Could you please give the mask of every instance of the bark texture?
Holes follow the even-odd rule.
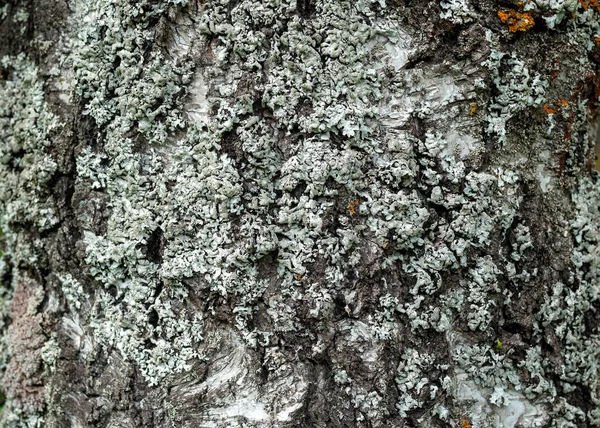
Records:
[[[6,427],[556,427],[600,426],[600,186],[594,151],[600,92],[600,4],[595,0],[482,0],[4,0],[0,5],[0,203],[3,255],[0,267],[0,360],[5,398],[0,424]]]

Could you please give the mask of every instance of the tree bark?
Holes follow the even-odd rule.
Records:
[[[596,0],[473,1],[337,0],[4,0],[0,8],[0,220],[3,257],[0,266],[0,363],[5,401],[0,420],[5,427],[600,427],[600,188],[594,146],[600,101],[600,7]]]

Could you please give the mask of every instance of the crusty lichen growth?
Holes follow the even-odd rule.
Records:
[[[600,299],[600,254],[597,249],[600,244],[600,212],[598,203],[600,196],[600,188],[598,184],[598,176],[594,175],[594,179],[582,178],[578,189],[573,195],[573,203],[577,214],[571,224],[571,232],[574,238],[572,257],[573,269],[567,284],[557,283],[553,285],[551,295],[547,296],[537,317],[536,329],[540,336],[548,333],[549,328],[553,332],[551,340],[563,344],[564,350],[561,356],[562,363],[559,374],[561,391],[566,392],[575,390],[577,385],[582,385],[590,391],[591,406],[584,419],[592,426],[600,426],[600,398],[598,394],[600,383],[598,372],[598,349],[600,349],[600,332],[597,327],[590,323],[590,318],[597,318],[597,303]],[[568,417],[565,414],[562,418],[566,421]]]
[[[487,132],[497,137],[500,142],[506,142],[506,123],[528,107],[537,107],[544,101],[546,88],[549,84],[541,76],[531,72],[527,67],[524,61],[518,58],[515,53],[510,55],[500,52],[493,49],[487,62],[490,69],[496,93],[488,108],[488,123]]]
[[[2,166],[0,170],[0,198],[3,208],[0,226],[8,240],[16,236],[9,232],[17,225],[32,225],[42,230],[50,228],[58,221],[52,206],[45,199],[44,188],[51,179],[56,168],[56,164],[46,150],[50,143],[50,135],[59,125],[55,115],[49,112],[45,104],[43,84],[38,78],[36,66],[22,54],[17,57],[3,57],[0,63],[3,70],[11,78],[0,82],[0,137],[3,143],[0,147],[0,161]],[[12,244],[6,247],[13,250],[16,246]]]
[[[498,16],[502,22],[508,25],[508,30],[513,33],[520,31],[522,32],[531,30],[534,26],[535,22],[531,14],[527,12],[520,12],[512,9],[507,11],[504,10],[498,11]]]
[[[532,13],[538,8],[550,28],[576,10],[571,29],[587,53],[598,30],[594,10],[564,2],[530,1],[504,16],[510,31],[486,29],[480,9],[460,0],[442,1],[435,15],[459,33],[456,56],[428,55],[435,45],[425,29],[407,22],[400,11],[382,1],[207,1],[201,5],[180,0],[92,0],[76,2],[60,50],[64,55],[50,77],[62,103],[78,105],[94,127],[93,136],[77,142],[72,216],[79,230],[83,270],[65,269],[47,275],[48,288],[59,293],[63,318],[59,328],[75,360],[87,368],[104,358],[111,370],[142,376],[126,389],[146,384],[151,392],[135,405],[150,409],[158,399],[165,423],[210,426],[286,426],[313,409],[315,388],[331,388],[336,394],[322,394],[328,416],[343,426],[396,424],[472,426],[567,426],[575,419],[598,425],[598,414],[565,397],[574,390],[597,401],[596,353],[596,328],[585,323],[596,299],[597,195],[588,179],[581,178],[572,201],[560,200],[570,188],[557,189],[556,179],[547,179],[559,120],[570,120],[572,152],[585,152],[586,99],[561,92],[564,86],[524,52],[504,45],[506,37],[534,37]],[[56,165],[46,151],[58,121],[45,107],[43,87],[25,56],[4,60],[13,77],[1,85],[0,132],[7,138],[0,172],[19,192],[2,187],[3,221],[9,255],[24,266],[36,264],[34,244],[21,240],[16,228],[34,224],[41,233],[57,226],[58,218],[44,196]],[[54,335],[38,353],[50,377],[65,367]],[[557,241],[566,244],[552,256],[540,238],[540,223],[556,225],[567,217]],[[566,162],[569,175],[585,175],[584,160],[572,155]],[[548,271],[541,254],[555,264],[569,258],[560,275]],[[562,201],[553,212],[547,202],[532,203],[543,192],[550,201]],[[527,133],[530,121],[542,137]],[[543,104],[557,111],[546,115]]]
[[[81,3],[71,25],[76,38],[67,50],[75,71],[74,88],[105,135],[99,146],[82,148],[77,165],[79,183],[107,193],[112,208],[105,233],[83,231],[89,274],[104,287],[92,298],[91,336],[105,347],[114,347],[138,366],[149,385],[156,385],[169,375],[189,371],[193,360],[211,351],[201,327],[226,309],[233,334],[241,338],[231,356],[261,347],[268,350],[263,364],[269,372],[295,381],[294,399],[306,401],[306,372],[289,368],[296,358],[279,345],[294,336],[308,341],[306,357],[322,358],[336,334],[348,338],[329,355],[338,373],[336,379],[360,420],[381,421],[427,406],[433,409],[422,418],[449,420],[446,408],[468,408],[464,385],[477,389],[482,405],[468,414],[468,419],[482,425],[522,407],[535,417],[519,413],[514,422],[548,420],[549,408],[527,400],[511,352],[496,355],[494,321],[514,297],[504,283],[521,284],[539,274],[518,264],[532,246],[528,226],[519,222],[523,176],[500,163],[483,165],[484,144],[478,114],[465,114],[475,99],[486,105],[485,82],[490,77],[495,89],[484,118],[489,136],[507,144],[507,124],[528,109],[543,104],[548,82],[515,53],[501,53],[497,37],[488,31],[489,56],[454,65],[439,64],[426,68],[404,68],[412,52],[420,50],[417,29],[397,27],[393,13],[381,13],[383,6],[319,1],[310,21],[297,15],[293,3],[243,0],[230,9],[219,2],[208,2],[193,23],[188,10],[167,2],[156,8],[110,0]],[[269,387],[258,395],[249,382],[241,389],[257,425],[273,417],[283,423],[298,409]],[[395,383],[366,387],[384,368],[385,343],[396,345],[402,327],[415,346],[404,349]],[[450,360],[429,355],[423,338],[432,331],[445,336],[452,350]],[[476,16],[465,3],[444,2],[442,17],[456,23],[467,23]],[[370,275],[379,288],[373,308],[362,308],[360,278]],[[351,370],[341,357],[352,344],[363,351],[364,374]],[[525,31],[534,25],[528,11],[506,17],[511,29]],[[453,337],[450,332],[459,327],[491,339],[485,345]],[[510,232],[516,241],[507,249],[508,261],[494,255],[490,250]],[[179,31],[148,30],[149,19],[174,20]],[[235,357],[236,365],[214,378],[236,378],[246,362]],[[350,319],[331,324],[340,294],[345,301],[342,315]],[[62,281],[67,300],[80,293],[66,276]],[[385,401],[391,387],[402,393],[392,408]],[[145,41],[159,37],[163,47],[146,52]],[[197,295],[210,302],[204,308],[187,301]],[[271,276],[264,278],[265,260],[272,260]],[[464,68],[472,68],[472,80],[461,79]],[[226,399],[219,399],[223,408],[233,404]]]
[[[3,233],[6,260],[10,260],[13,270],[3,262],[1,271],[4,278],[12,278],[12,283],[3,284],[0,295],[2,310],[2,344],[1,371],[3,375],[2,388],[7,398],[7,403],[2,414],[2,425],[9,427],[40,427],[43,422],[42,412],[44,405],[41,365],[41,349],[46,340],[41,325],[42,315],[38,313],[38,307],[44,296],[43,291],[37,282],[21,272],[21,268],[36,264],[39,260],[35,247],[22,231],[27,230],[43,232],[55,226],[58,220],[47,187],[56,169],[56,164],[47,152],[53,133],[59,126],[56,116],[49,111],[44,98],[44,85],[38,74],[38,68],[23,53],[15,57],[4,56],[0,62],[3,78],[0,82],[0,181],[0,227]]]

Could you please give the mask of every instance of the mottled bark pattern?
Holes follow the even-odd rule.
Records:
[[[0,364],[5,402],[0,422],[7,427],[577,427],[600,426],[600,186],[594,152],[600,103],[600,6],[596,0],[475,1],[471,0],[6,0],[0,6],[0,220],[3,257],[0,266]]]

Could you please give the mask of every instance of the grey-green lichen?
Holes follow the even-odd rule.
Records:
[[[528,107],[538,107],[545,99],[545,89],[548,83],[538,75],[531,73],[523,61],[517,58],[514,53],[506,60],[507,54],[493,50],[487,62],[490,69],[497,94],[488,108],[488,123],[487,132],[496,136],[503,143],[506,139],[506,123],[517,114],[521,112]],[[501,72],[504,66],[505,71]]]
[[[3,376],[2,389],[7,398],[7,402],[2,413],[2,425],[9,427],[42,427],[43,397],[40,391],[38,366],[42,363],[37,346],[41,348],[45,340],[40,327],[40,319],[35,310],[43,298],[43,292],[20,273],[19,268],[34,265],[39,261],[35,245],[21,233],[23,229],[45,231],[55,226],[58,221],[53,203],[46,188],[55,173],[56,165],[52,157],[48,152],[52,136],[60,126],[56,116],[50,111],[46,103],[43,80],[39,78],[37,66],[24,54],[16,56],[5,56],[0,61],[2,77],[0,84],[0,180],[0,226],[5,250],[3,255],[12,263],[8,266],[3,261],[1,271],[4,278],[12,278],[12,283],[3,284],[0,299],[2,310],[1,369]],[[27,19],[18,14],[14,17],[20,22]]]
[[[584,179],[575,200],[573,274],[568,283],[557,282],[537,315],[533,345],[519,353],[497,347],[496,322],[539,273],[524,262],[536,248],[521,196],[533,173],[498,158],[487,159],[489,138],[511,148],[509,124],[530,108],[539,107],[548,96],[548,82],[517,53],[502,53],[496,35],[472,36],[484,52],[418,67],[408,61],[425,49],[421,30],[403,24],[386,2],[316,1],[313,11],[300,9],[296,1],[213,0],[195,8],[186,1],[77,0],[61,50],[65,60],[51,73],[60,101],[81,103],[99,131],[77,148],[76,187],[106,198],[107,223],[98,228],[88,214],[95,201],[78,200],[73,209],[82,230],[86,266],[84,272],[54,272],[67,309],[60,324],[81,359],[91,364],[102,350],[117,350],[154,387],[209,361],[204,379],[198,381],[205,417],[229,426],[285,424],[308,402],[315,376],[308,362],[328,358],[333,368],[330,379],[343,394],[331,414],[352,408],[357,421],[381,424],[398,414],[402,419],[422,410],[418,424],[455,423],[460,412],[475,426],[541,426],[551,420],[554,426],[570,426],[577,418],[599,424],[596,410],[585,412],[556,394],[581,386],[596,390],[597,332],[586,331],[585,318],[596,298],[596,255],[597,191]],[[43,87],[25,56],[2,60],[14,76],[0,86],[0,134],[4,139],[0,180],[11,185],[1,187],[2,223],[11,253],[35,265],[34,245],[18,241],[15,226],[33,224],[43,232],[59,222],[43,191],[57,167],[46,151],[58,120],[45,108]],[[468,1],[442,1],[440,17],[462,26],[478,18]],[[549,329],[566,348],[559,382],[551,375],[558,365],[540,350]],[[60,355],[52,339],[41,352],[49,372],[55,370]],[[251,360],[258,349],[269,381],[261,385]],[[171,423],[179,423],[181,402],[164,402]],[[570,10],[571,5],[539,1],[541,10]],[[387,359],[394,361],[395,379],[387,382]],[[235,387],[236,394],[224,396],[218,390]],[[589,11],[577,19],[591,21]]]
[[[472,21],[476,15],[472,8],[467,0],[443,0],[440,4],[442,11],[440,15],[441,18],[447,19],[457,24],[464,24]]]
[[[14,24],[18,25],[20,34],[23,35],[27,29],[27,25],[29,17],[29,13],[24,9],[26,8],[19,8],[13,16],[13,20]]]
[[[276,26],[275,11],[284,12],[289,6],[267,3],[246,12],[245,2],[235,9],[234,24],[222,24],[224,11],[218,7],[205,9],[194,35],[200,42],[208,35],[235,39],[215,49],[215,66],[204,72],[214,74],[213,81],[226,80],[210,103],[218,106],[214,121],[207,123],[186,123],[184,136],[175,139],[173,133],[185,123],[177,108],[185,101],[181,95],[191,76],[185,50],[173,61],[153,53],[151,70],[140,66],[143,44],[134,40],[154,35],[144,33],[144,17],[133,27],[115,17],[130,15],[126,6],[113,2],[99,2],[81,10],[91,24],[77,30],[77,40],[70,57],[76,70],[76,88],[86,101],[86,112],[108,131],[101,154],[85,149],[77,165],[80,180],[90,180],[93,188],[106,188],[111,197],[111,216],[106,237],[85,231],[86,259],[92,275],[107,286],[115,286],[122,296],[122,323],[131,326],[122,330],[115,326],[110,294],[104,294],[96,310],[108,321],[95,321],[97,336],[107,343],[114,343],[139,364],[151,384],[158,382],[162,374],[187,368],[186,361],[196,355],[187,348],[157,346],[137,352],[149,338],[159,344],[163,328],[184,335],[182,343],[193,344],[183,332],[191,329],[162,303],[188,294],[184,281],[193,277],[224,296],[239,296],[234,310],[239,328],[243,329],[268,283],[258,277],[254,262],[276,250],[284,295],[292,292],[297,275],[306,274],[306,263],[314,260],[319,248],[339,248],[344,255],[358,239],[350,229],[344,239],[322,235],[322,217],[331,204],[324,182],[330,177],[358,193],[352,182],[364,178],[359,166],[368,158],[348,146],[339,158],[326,156],[337,133],[360,143],[369,132],[368,121],[375,113],[374,107],[367,107],[368,97],[380,98],[375,69],[365,70],[361,63],[369,61],[369,51],[357,42],[371,39],[385,41],[394,34],[389,23],[380,23],[381,29],[372,29],[352,15],[347,16],[343,8],[325,5],[320,25],[329,34],[323,42],[323,55],[333,59],[324,66],[298,22],[292,20],[285,31],[270,42],[291,52],[280,59],[258,45],[266,36],[247,27],[256,18]],[[265,84],[262,104],[271,108],[283,134],[290,129],[317,134],[290,153],[285,164],[273,147],[276,142],[272,129],[253,115],[252,99],[245,94],[230,102],[243,70],[252,77],[252,64],[268,63],[269,79]],[[385,204],[398,205],[397,221],[382,220],[370,226],[382,245],[386,236],[403,221],[424,222],[427,217],[423,209],[417,218],[408,221],[416,195],[373,194],[362,184],[365,202],[356,209],[382,215],[393,212]],[[249,163],[242,178],[231,158],[218,153],[225,135],[235,130]],[[147,261],[139,249],[156,229],[164,235],[165,247],[160,263]],[[327,292],[317,290],[295,297],[314,302],[313,316],[318,318],[323,310],[317,294],[327,300]],[[355,20],[352,36],[332,30],[324,24],[331,20]],[[297,200],[286,197],[277,200],[274,192],[291,190],[301,182],[307,183],[305,194]],[[293,314],[287,318],[277,310],[276,325],[287,331],[296,330]],[[313,104],[309,115],[297,115],[292,107],[307,95]],[[132,151],[134,142],[123,134],[135,130],[149,151],[140,153]],[[336,48],[347,36],[356,39],[356,51]],[[147,312],[155,309],[160,320],[156,330],[147,324]],[[300,56],[308,81],[298,78],[296,55]],[[232,217],[236,217],[242,239],[232,239]],[[130,51],[106,50],[98,47],[124,43]],[[244,334],[252,345],[263,332],[250,330]],[[330,274],[338,276],[345,262],[340,260]],[[337,104],[332,101],[343,95],[349,104]],[[108,171],[102,169],[102,158],[111,160]],[[160,108],[149,111],[155,100],[160,100]],[[283,81],[297,89],[283,91]],[[154,292],[160,283],[165,285],[158,297]],[[101,29],[109,35],[100,40],[97,34]],[[227,74],[219,69],[229,59]],[[111,26],[124,26],[124,31],[110,30]],[[202,73],[194,73],[195,79],[207,79]],[[410,211],[402,215],[401,204]],[[100,19],[108,28],[95,24]]]
[[[30,414],[18,408],[13,408],[12,404],[8,403],[3,409],[2,420],[6,427],[23,428],[40,428],[44,427],[44,418],[35,414]]]
[[[495,237],[504,235],[517,219],[521,204],[519,174],[501,165],[479,170],[485,146],[479,135],[477,119],[464,113],[474,99],[480,99],[489,72],[496,91],[487,108],[487,133],[504,142],[507,122],[526,109],[543,103],[547,83],[514,54],[499,53],[489,36],[490,57],[427,69],[403,67],[418,47],[415,30],[396,26],[393,15],[378,14],[376,6],[342,1],[316,3],[316,14],[308,23],[296,15],[294,2],[244,0],[230,9],[226,1],[208,2],[193,23],[173,2],[157,5],[100,0],[79,4],[71,27],[76,41],[67,47],[75,72],[73,87],[85,103],[85,112],[106,132],[96,148],[84,147],[77,161],[78,181],[109,194],[111,211],[105,235],[89,230],[84,233],[89,274],[105,287],[94,295],[90,335],[105,347],[113,346],[137,364],[149,385],[155,385],[168,375],[188,370],[205,348],[202,324],[216,315],[212,306],[205,309],[185,303],[190,293],[213,293],[231,301],[233,324],[241,338],[240,349],[268,345],[267,371],[289,375],[287,357],[277,350],[277,338],[289,333],[307,337],[295,302],[304,302],[309,317],[320,323],[333,315],[335,294],[354,284],[348,274],[367,264],[382,272],[398,263],[411,286],[409,294],[397,299],[398,279],[381,278],[382,295],[371,316],[335,327],[365,351],[364,365],[376,360],[385,342],[396,337],[405,323],[416,337],[427,330],[450,335],[461,318],[472,332],[489,333],[498,308],[511,303],[512,293],[499,287],[498,278],[504,275],[519,283],[535,274],[516,270],[521,255],[531,247],[525,225],[518,225],[515,245],[506,264],[487,255]],[[523,406],[546,419],[547,407],[535,408],[519,391],[525,388],[515,377],[519,362],[495,353],[491,347],[459,341],[450,362],[437,362],[420,349],[406,347],[395,384],[401,394],[396,408],[403,414],[437,400],[445,390],[448,406],[468,400],[452,384],[470,385],[495,409]],[[347,368],[340,365],[335,379],[345,390],[360,419],[383,420],[388,413],[382,405],[385,386],[366,391]],[[474,16],[465,2],[445,2],[443,17],[460,24]],[[257,420],[262,420],[271,392],[259,397],[249,388],[245,394]],[[275,284],[261,276],[258,265],[273,255],[278,277]],[[175,34],[149,29],[149,19],[174,20],[179,29]],[[502,414],[485,404],[472,419],[491,422]],[[268,323],[257,328],[252,320],[264,295]],[[445,131],[412,134],[407,130],[424,120]],[[311,348],[312,356],[320,356],[328,346],[326,328]],[[349,316],[366,317],[347,292],[345,311]],[[436,363],[449,380],[442,382],[427,375]],[[311,271],[326,256],[323,282]],[[460,280],[447,292],[442,278],[452,274]],[[436,406],[429,417],[448,418],[443,406]],[[148,40],[158,40],[164,48],[145,51]],[[67,300],[78,290],[62,281]],[[240,375],[233,367],[214,381]],[[476,77],[462,78],[465,67]],[[192,61],[202,51],[203,62]]]
[[[50,228],[58,221],[52,205],[44,197],[42,191],[55,172],[56,165],[51,156],[47,154],[51,133],[59,127],[56,116],[49,111],[45,104],[43,84],[37,75],[38,71],[34,64],[22,54],[16,57],[3,57],[0,63],[11,78],[2,82],[0,89],[0,133],[3,143],[0,149],[0,179],[3,184],[0,190],[0,198],[3,204],[3,213],[0,226],[8,240],[16,235],[10,233],[15,224],[31,224],[42,230]],[[6,247],[15,248],[14,244]]]
[[[598,253],[600,216],[598,201],[600,194],[597,174],[593,179],[583,178],[579,184],[579,190],[572,196],[577,216],[571,223],[571,232],[574,238],[572,257],[573,268],[567,284],[557,283],[553,285],[552,292],[545,300],[537,317],[536,328],[539,335],[548,335],[551,329],[551,340],[564,344],[559,376],[561,390],[567,393],[575,389],[573,385],[585,385],[590,391],[590,409],[586,415],[568,417],[572,411],[567,403],[561,408],[560,417],[555,420],[555,426],[574,426],[571,421],[581,417],[593,426],[600,426],[600,398],[597,391],[600,384],[598,373],[598,349],[600,349],[600,330],[589,323],[589,319],[597,317],[597,303],[600,297],[600,254]]]

